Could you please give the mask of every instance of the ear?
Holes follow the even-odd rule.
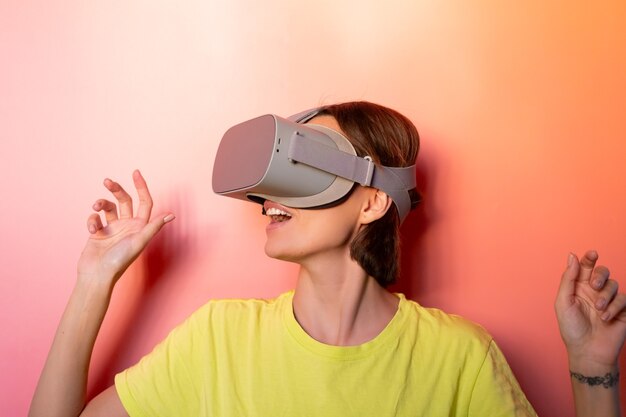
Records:
[[[362,224],[368,224],[383,217],[392,205],[392,199],[384,192],[375,188],[371,188],[367,198],[362,207],[360,219]]]

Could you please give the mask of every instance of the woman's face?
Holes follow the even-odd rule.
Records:
[[[375,190],[370,188],[357,186],[348,199],[335,207],[320,209],[299,209],[283,206],[268,200],[265,204],[266,213],[270,220],[266,229],[267,239],[265,247],[266,254],[273,258],[295,262],[300,262],[312,257],[326,253],[349,253],[349,243],[356,234],[361,226],[359,215],[363,206],[364,199]],[[333,116],[324,115],[313,118],[310,123],[327,126],[337,131],[342,132]]]

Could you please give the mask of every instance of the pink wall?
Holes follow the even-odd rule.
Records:
[[[288,0],[271,2],[94,2],[28,1],[0,3],[0,165],[1,169],[0,264],[0,416],[24,416],[58,320],[74,282],[75,262],[87,235],[84,224],[92,202],[105,193],[100,181],[108,175],[129,186],[131,170],[139,166],[147,177],[160,208],[174,210],[178,218],[151,247],[147,255],[120,283],[94,356],[92,392],[111,383],[113,373],[133,363],[191,311],[212,297],[269,297],[293,286],[294,267],[264,258],[264,226],[258,207],[214,196],[210,190],[211,162],[221,135],[231,124],[268,111],[284,115],[322,103],[367,98],[407,113],[417,125],[424,141],[418,167],[426,203],[405,225],[404,280],[400,288],[424,304],[438,306],[482,323],[497,338],[532,403],[543,417],[572,415],[566,359],[553,316],[552,300],[568,252],[596,248],[617,279],[626,287],[626,164],[626,123],[623,116],[626,105],[626,5],[621,1],[587,2],[414,2],[320,1],[303,8]]]

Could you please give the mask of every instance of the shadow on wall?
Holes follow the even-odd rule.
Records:
[[[401,275],[396,284],[389,287],[389,291],[404,293],[409,299],[420,300],[427,293],[432,292],[434,283],[439,282],[433,277],[428,277],[426,273],[428,269],[428,252],[425,246],[425,235],[435,216],[433,202],[428,198],[430,186],[432,182],[432,158],[429,158],[428,165],[423,163],[425,158],[421,155],[418,159],[416,176],[417,186],[422,196],[422,202],[406,219],[401,228]]]

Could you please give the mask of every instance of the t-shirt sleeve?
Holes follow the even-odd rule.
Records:
[[[477,376],[471,397],[468,417],[482,417],[486,416],[495,417],[533,417],[537,416],[520,387],[502,353],[493,340],[489,344],[488,351]]]
[[[200,364],[195,363],[199,355],[197,312],[176,328],[149,354],[140,360],[136,365],[116,375],[115,380],[115,387],[121,401],[130,417],[174,416],[194,416],[200,414],[198,409],[201,405],[198,380]]]

